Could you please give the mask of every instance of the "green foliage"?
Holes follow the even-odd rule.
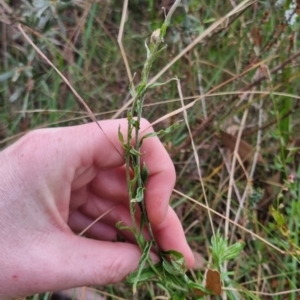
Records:
[[[134,284],[138,282],[142,283],[151,280],[156,283],[159,287],[165,291],[167,291],[171,298],[172,299],[184,299],[189,294],[193,293],[195,289],[203,291],[206,295],[212,293],[200,284],[191,280],[186,274],[187,269],[186,267],[184,258],[181,253],[171,250],[172,251],[162,252],[161,255],[162,260],[161,262],[150,267],[143,268],[139,268],[139,270],[132,273],[127,277],[127,281]]]
[[[225,261],[231,260],[237,257],[245,246],[245,242],[236,242],[235,244],[228,246],[228,241],[222,237],[218,231],[215,236],[214,235],[211,239],[211,248],[210,246],[213,262],[213,268],[220,270],[222,265]]]
[[[160,45],[163,40],[167,27],[170,22],[170,16],[170,12],[161,28],[156,30],[151,37],[149,46],[145,43],[147,54],[147,58],[143,68],[141,81],[135,89],[130,84],[130,94],[135,97],[131,110],[127,113],[128,127],[127,141],[125,142],[119,128],[118,135],[125,151],[126,167],[126,173],[130,203],[130,209],[133,226],[131,230],[135,235],[136,240],[142,252],[142,255],[139,264],[138,270],[129,276],[128,281],[133,283],[133,293],[135,294],[137,290],[137,284],[142,281],[147,280],[154,275],[158,275],[156,279],[158,285],[165,290],[175,299],[183,299],[184,295],[189,292],[190,282],[197,286],[199,285],[188,278],[185,274],[187,270],[184,258],[182,254],[175,251],[169,251],[165,253],[158,251],[161,257],[161,263],[157,265],[153,264],[150,255],[150,250],[153,244],[158,249],[152,232],[151,225],[148,219],[144,197],[145,187],[148,172],[145,164],[141,165],[140,157],[141,155],[140,151],[144,139],[169,133],[177,127],[178,123],[174,124],[165,130],[161,130],[157,133],[153,132],[140,137],[139,132],[145,95],[148,88],[148,78],[153,63],[157,56],[165,47],[160,48]],[[140,205],[142,216],[141,228],[137,228],[135,219],[136,203]],[[144,238],[142,233],[145,225],[151,235],[151,241],[147,242]],[[135,146],[131,144],[133,134],[135,134]],[[152,84],[152,88],[163,84]],[[173,7],[176,7],[180,1],[176,1]],[[133,171],[133,179],[130,173]],[[147,262],[149,267],[145,268]],[[205,288],[200,285],[201,290]]]

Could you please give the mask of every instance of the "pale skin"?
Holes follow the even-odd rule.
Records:
[[[11,299],[48,291],[53,291],[88,285],[104,285],[121,281],[131,272],[137,268],[141,253],[129,234],[117,230],[115,224],[120,220],[125,225],[131,225],[126,184],[123,151],[117,135],[119,124],[122,132],[126,137],[127,119],[101,121],[102,132],[94,123],[72,127],[37,130],[28,134],[12,145],[0,152],[0,286],[0,299]],[[194,257],[187,243],[180,221],[173,210],[169,205],[169,201],[175,181],[175,171],[171,160],[158,138],[145,139],[142,149],[142,160],[146,163],[150,174],[146,188],[146,205],[153,232],[160,249],[167,250],[173,249],[181,252],[185,257],[188,267],[193,267]],[[97,218],[112,208],[114,208],[87,231],[85,238],[77,235]],[[142,120],[141,129],[144,134],[153,130],[146,120]],[[118,234],[123,234],[128,241],[127,243],[116,242]]]

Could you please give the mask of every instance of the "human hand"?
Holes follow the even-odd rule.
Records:
[[[124,158],[119,154],[124,152],[117,136],[118,126],[126,137],[127,119],[120,119],[100,122],[105,135],[94,123],[72,127],[36,130],[26,135],[17,142],[0,153],[0,267],[0,299],[9,299],[47,291],[52,291],[87,285],[102,285],[120,281],[128,274],[137,268],[141,253],[135,244],[114,242],[120,233],[130,240],[128,232],[116,230],[115,224],[120,221],[125,225],[131,225],[125,176]],[[156,241],[162,250],[174,249],[183,253],[190,268],[194,262],[193,254],[186,242],[181,224],[175,213],[168,204],[175,180],[175,174],[172,162],[158,138],[149,138],[144,141],[142,148],[143,159],[149,170],[149,177],[146,188],[146,203],[148,215]],[[91,238],[80,237],[72,232],[81,232],[97,218],[112,208],[114,208],[87,231],[86,235]],[[144,135],[152,130],[147,121],[143,120],[141,126]]]

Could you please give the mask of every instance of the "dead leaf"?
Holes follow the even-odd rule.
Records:
[[[222,286],[221,282],[220,273],[216,270],[208,269],[206,275],[206,288],[210,290],[215,295],[221,295],[222,291]]]
[[[209,290],[210,290],[213,295],[221,295],[222,291],[222,286],[221,282],[220,273],[216,270],[208,269],[206,273],[206,284],[205,288]],[[196,289],[193,291],[194,295],[201,297],[209,294],[199,289]]]
[[[242,161],[246,161],[250,162],[255,151],[251,145],[246,142],[242,140],[240,140],[239,146],[238,153]],[[224,131],[220,131],[220,138],[224,146],[228,149],[233,152],[237,141],[237,137],[230,134]],[[258,156],[257,162],[262,164],[265,162],[260,154]]]

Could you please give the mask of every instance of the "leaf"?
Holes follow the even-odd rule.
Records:
[[[245,245],[246,244],[242,241],[239,241],[234,244],[227,247],[224,253],[223,259],[224,261],[236,258],[240,253],[243,249]]]
[[[161,130],[157,132],[151,132],[143,136],[141,140],[140,141],[140,145],[138,146],[141,146],[144,140],[144,139],[152,137],[157,137],[155,136],[161,137],[172,132],[173,131],[178,127],[181,122],[182,121],[179,121],[175,123],[163,130]]]
[[[177,287],[183,290],[186,285],[184,278],[182,275],[183,274],[172,274],[167,272],[163,272],[164,278],[164,283],[166,287],[173,285],[173,287],[171,288]]]
[[[170,79],[165,82],[158,83],[154,83],[148,86],[149,89],[165,85],[172,81],[178,80],[176,78],[172,78]]]
[[[221,282],[220,273],[216,270],[208,269],[206,275],[206,288],[211,291],[214,295],[221,295],[222,291],[222,286]]]
[[[146,84],[141,82],[137,87],[136,90],[136,94],[140,96],[141,97],[144,95],[147,89],[147,88]]]
[[[147,52],[147,59],[150,57],[151,53],[151,52],[147,44],[147,39],[146,39],[144,44]]]
[[[140,187],[137,188],[136,196],[135,198],[136,202],[140,202],[143,201],[144,197],[144,193],[145,189],[146,188]]]
[[[32,66],[28,66],[24,68],[23,71],[27,77],[28,78],[32,78],[32,68],[33,70]]]
[[[12,95],[10,96],[9,101],[11,102],[15,102],[21,95],[25,89],[25,88],[21,86],[17,88],[16,89]]]
[[[123,146],[124,142],[124,138],[122,133],[120,129],[121,129],[121,127],[119,124],[118,131],[118,136],[119,140],[122,144]]]
[[[133,82],[134,81],[130,82],[129,89],[130,94],[132,97],[133,98],[134,98],[136,97],[136,93],[134,88],[133,87]]]
[[[128,230],[131,232],[135,231],[133,229],[133,228],[130,227],[125,225],[122,225],[122,221],[120,221],[116,223],[116,228],[120,230]]]
[[[234,244],[228,247],[227,238],[223,238],[218,231],[215,236],[212,236],[211,240],[211,244],[212,246],[210,247],[213,260],[213,265],[217,268],[219,268],[221,264],[227,260],[233,259],[239,255],[245,245],[244,242],[237,242]]]
[[[155,268],[157,272],[154,271],[152,267],[144,267],[138,278],[138,282],[142,282],[150,280],[153,280],[153,277],[157,276],[157,273],[162,273],[162,269],[163,270],[161,262],[159,263],[154,265]],[[134,271],[127,276],[126,281],[131,284],[133,284],[136,279],[137,275],[138,275],[138,271]]]
[[[133,174],[134,172],[134,177],[130,180],[129,185],[130,190],[133,190],[137,181],[138,177],[138,166],[136,166],[135,165],[134,170]],[[135,197],[135,195],[132,196]]]
[[[290,233],[287,225],[283,214],[280,211],[276,210],[272,205],[270,208],[270,211],[275,221],[277,226],[280,231],[284,236],[289,237]]]
[[[222,238],[219,232],[219,230],[214,237],[213,235],[211,239],[211,244],[212,246],[210,247],[214,265],[217,267],[218,267],[223,263],[223,259],[224,253],[227,247],[227,239]]]
[[[183,121],[179,120],[181,121],[178,121],[165,129],[165,130],[159,132],[159,136],[163,135],[164,134],[168,134],[172,132],[176,129],[177,129],[180,124]]]
[[[0,82],[2,82],[6,80],[11,78],[11,76],[12,78],[15,72],[15,70],[13,70],[0,74]]]
[[[242,140],[240,140],[239,146],[238,153],[242,161],[246,161],[250,162],[252,159],[252,155],[255,151],[251,145],[246,142]],[[220,138],[224,146],[228,149],[233,152],[235,150],[235,146],[237,141],[237,137],[230,134],[226,132],[221,130],[220,133]],[[263,164],[264,162],[263,158],[262,158],[261,154],[258,154],[258,157],[257,162]]]
[[[132,155],[137,156],[142,156],[142,154],[132,147],[131,147],[129,151]]]
[[[134,277],[133,286],[133,292],[135,295],[136,291],[136,288],[143,270],[146,262],[149,256],[150,250],[152,245],[152,241],[148,242],[147,242],[142,255],[140,259],[140,260],[137,273],[135,279]]]
[[[16,82],[19,78],[21,74],[21,70],[22,69],[19,68],[15,69],[15,70],[14,74],[12,78],[12,82]]]
[[[141,145],[143,140],[150,137],[154,137],[158,136],[158,132],[153,132],[149,133],[143,136],[143,138],[141,140],[140,145]]]
[[[146,184],[149,176],[149,172],[147,167],[145,163],[143,163],[143,166],[141,172],[141,179],[143,183],[144,187]]]
[[[210,295],[211,293],[212,292],[201,285],[197,283],[190,281],[188,284],[189,289],[191,289],[193,294],[196,296],[200,297],[203,296]]]
[[[173,275],[173,274],[180,275],[180,274],[184,275],[187,270],[187,268],[184,256],[179,252],[174,250],[169,250],[171,251],[164,252],[162,253],[163,265],[164,269],[169,273]]]

